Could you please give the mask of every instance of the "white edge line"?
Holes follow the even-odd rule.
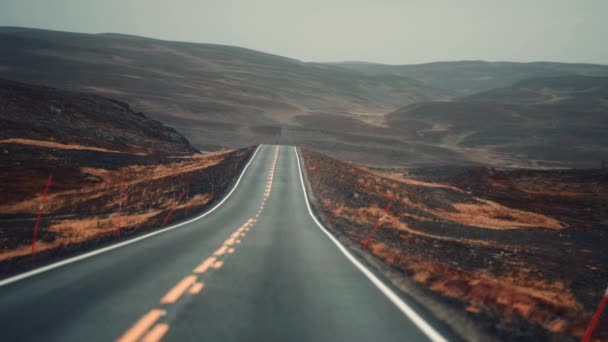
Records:
[[[137,237],[99,249],[42,267],[23,273],[4,279],[0,281],[0,287],[16,282],[29,277],[85,259],[131,244],[150,237],[170,231],[203,218],[210,214],[223,204],[232,194],[235,191],[246,171],[254,159],[258,151],[264,145],[259,145],[241,173],[235,184],[227,195],[217,204],[215,206],[204,213],[196,217],[180,223]]]
[[[431,340],[435,342],[447,342],[447,340],[398,296],[386,285],[368,269],[355,258],[316,218],[312,211],[308,198],[301,168],[299,155],[296,147],[294,147],[297,159],[302,189],[307,207],[310,215],[318,226],[331,240],[346,257],[352,263],[405,315]]]

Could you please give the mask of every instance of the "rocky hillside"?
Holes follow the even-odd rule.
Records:
[[[47,87],[36,86],[0,79],[0,124],[3,128],[0,132],[0,142],[6,142],[52,146],[53,145],[68,145],[81,149],[102,149],[127,153],[147,153],[190,154],[196,151],[183,136],[175,130],[147,117],[143,113],[134,111],[125,103],[91,94],[65,91]]]
[[[0,80],[0,194],[0,270],[0,274],[17,272],[36,267],[61,257],[72,255],[126,238],[197,214],[217,202],[242,169],[253,152],[253,148],[204,154],[198,153],[183,136],[173,129],[134,111],[125,103],[90,94],[64,91],[50,88]]]
[[[394,285],[420,301],[438,317],[447,322],[466,340],[535,341],[579,341],[603,295],[608,278],[606,239],[608,235],[608,170],[497,170],[480,167],[400,169],[372,169],[343,162],[306,150],[301,150],[314,205],[320,219],[353,250],[393,281]],[[601,323],[594,336],[604,342],[608,337],[608,325]],[[476,329],[490,336],[475,335]],[[373,226],[379,227],[369,239]],[[369,237],[367,249],[363,245]]]
[[[31,83],[43,84],[78,91],[90,91],[121,100],[180,131],[197,147],[205,150],[219,146],[236,147],[262,141],[271,142],[281,135],[282,127],[304,127],[299,118],[303,116],[329,114],[354,118],[373,123],[381,121],[384,114],[404,105],[441,98],[446,94],[413,79],[394,75],[375,76],[328,65],[309,63],[242,48],[221,45],[174,42],[115,34],[84,34],[17,28],[0,28],[0,77]]]
[[[493,90],[448,102],[421,103],[403,108],[388,115],[387,120],[391,127],[400,129],[411,139],[448,148],[466,155],[468,159],[484,164],[506,166],[575,167],[597,168],[608,156],[608,77],[567,76],[561,77],[532,79],[519,82],[512,86]]]
[[[408,77],[416,79],[436,88],[445,90],[454,95],[468,95],[492,89],[510,86],[519,81],[532,78],[551,77],[572,75],[593,76],[608,76],[608,65],[558,63],[550,62],[516,63],[512,62],[461,61],[456,62],[441,62],[412,65],[387,65],[371,63],[361,63],[355,62],[337,63],[337,65],[371,75],[395,75]]]

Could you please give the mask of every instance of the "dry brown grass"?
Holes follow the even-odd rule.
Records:
[[[579,336],[583,334],[588,318],[583,309],[567,286],[561,282],[550,283],[543,280],[532,277],[528,271],[524,269],[515,270],[511,275],[495,276],[484,270],[474,271],[466,271],[450,265],[404,254],[388,248],[382,243],[378,243],[371,246],[371,252],[388,263],[406,269],[414,281],[423,284],[431,290],[464,303],[468,311],[476,313],[488,308],[496,308],[505,314],[509,320],[517,315],[543,326],[548,330],[555,333]]]
[[[220,163],[230,151],[225,151],[206,155],[202,155],[186,160],[181,160],[171,164],[153,165],[136,165],[114,170],[87,167],[80,169],[84,172],[102,179],[98,184],[92,185],[76,190],[70,190],[56,193],[51,191],[48,197],[44,212],[54,212],[64,207],[69,203],[73,205],[75,202],[86,202],[108,194],[113,194],[117,191],[116,187],[122,184],[127,187],[155,180],[174,177],[178,175],[200,170]],[[35,213],[40,203],[40,198],[32,198],[20,202],[1,205],[0,212],[4,214],[30,214]],[[119,197],[115,197],[114,202],[110,201],[105,204],[104,208],[114,208]],[[108,186],[113,186],[113,189],[108,189]]]
[[[436,210],[433,211],[435,215],[449,221],[480,228],[501,229],[513,229],[527,227],[539,227],[551,229],[560,229],[565,228],[565,225],[559,221],[541,214],[510,208],[488,200],[476,198],[482,204],[454,203],[453,206],[459,212],[451,212]]]
[[[107,217],[98,217],[83,219],[64,220],[58,223],[51,225],[48,230],[59,235],[59,237],[51,242],[39,241],[36,242],[36,251],[39,252],[63,246],[82,242],[111,233],[117,229],[118,218],[117,214]],[[129,215],[123,215],[121,218],[121,225],[123,229],[137,226],[144,223],[148,220],[161,212],[163,210],[151,210],[144,213]],[[31,254],[31,246],[25,245],[15,249],[0,251],[0,260],[5,260],[17,257],[26,256]]]
[[[432,188],[440,188],[453,190],[459,192],[464,192],[463,190],[448,184],[446,184],[435,182],[427,182],[405,177],[400,173],[381,172],[377,171],[364,167],[362,169],[371,174],[390,179],[406,184],[411,185]]]
[[[430,238],[442,241],[456,242],[472,246],[495,246],[496,244],[486,240],[463,238],[457,238],[429,233],[411,228],[408,224],[402,221],[401,218],[408,217],[420,221],[429,221],[429,219],[406,213],[400,213],[398,216],[392,213],[389,213],[382,217],[380,229],[396,229],[400,231],[406,232],[412,235]],[[336,216],[340,216],[352,222],[362,223],[371,226],[379,219],[385,210],[375,205],[370,207],[352,208],[344,206],[340,206],[336,211]],[[500,247],[504,249],[509,249],[508,245],[502,244]]]
[[[137,153],[124,152],[95,147],[87,146],[72,144],[64,144],[50,141],[46,141],[27,139],[15,138],[6,139],[0,140],[0,143],[6,143],[27,145],[50,148],[70,150],[86,150],[93,151],[110,153],[133,154],[139,154]]]
[[[532,212],[511,208],[492,201],[474,197],[470,197],[479,203],[450,203],[456,212],[431,208],[420,202],[415,202],[410,199],[407,193],[398,193],[396,189],[386,189],[384,185],[376,184],[374,179],[363,177],[358,180],[358,185],[362,188],[372,191],[381,195],[386,198],[390,198],[402,203],[407,207],[418,209],[443,220],[479,228],[494,229],[515,229],[527,227],[537,227],[551,229],[563,229],[566,225],[548,216]],[[433,187],[437,187],[434,183],[430,183]]]

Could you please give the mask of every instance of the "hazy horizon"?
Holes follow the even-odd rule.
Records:
[[[232,0],[215,3],[210,1],[178,0],[174,6],[160,1],[133,0],[126,2],[111,0],[100,3],[87,3],[75,0],[60,0],[49,2],[34,0],[8,0],[0,4],[0,26],[10,26],[87,33],[112,33],[133,35],[166,40],[229,45],[242,47],[308,62],[363,62],[389,64],[418,64],[445,61],[550,62],[608,64],[608,47],[603,43],[603,13],[608,12],[608,2],[594,0],[578,3],[562,0],[557,1],[539,0],[532,4],[520,0],[493,4],[480,0],[461,1],[458,5],[448,1],[399,1],[395,0],[357,1],[336,0],[329,5],[320,0],[302,2],[271,0],[253,2]]]

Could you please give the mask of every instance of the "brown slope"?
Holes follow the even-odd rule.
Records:
[[[253,152],[252,148],[201,155],[175,130],[134,111],[125,103],[85,93],[79,93],[0,80],[0,205],[0,274],[17,272],[39,266],[51,260],[98,247],[196,214],[216,203],[242,169]],[[48,179],[52,179],[46,201],[42,207],[42,195]],[[38,231],[34,229],[38,210],[42,213]],[[32,242],[36,235],[36,260],[32,259]]]
[[[303,149],[302,158],[312,194],[312,202],[320,219],[348,245],[393,280],[393,284],[411,294],[444,319],[459,333],[469,334],[470,320],[498,340],[573,340],[580,339],[604,291],[608,276],[605,260],[608,254],[603,242],[607,237],[608,213],[607,206],[608,172],[599,170],[499,171],[486,168],[440,168],[373,170],[337,160]],[[383,212],[383,208],[392,201],[393,205],[382,219],[367,251],[360,247]],[[594,335],[605,340],[608,336],[608,326],[602,326]],[[373,255],[390,267],[386,267],[368,256]],[[452,319],[451,315],[458,315],[461,321]]]
[[[0,125],[4,128],[0,132],[0,142],[8,142],[32,145],[46,143],[48,147],[78,149],[76,148],[101,149],[126,153],[151,153],[190,154],[196,151],[183,136],[173,129],[132,110],[128,104],[91,94],[70,92],[47,87],[36,86],[0,79]],[[49,146],[48,142],[54,142],[56,146]]]
[[[448,102],[421,103],[403,108],[388,115],[387,120],[390,126],[417,136],[421,141],[458,151],[472,159],[487,164],[505,166],[562,167],[600,167],[601,161],[608,158],[608,77],[568,76],[564,77],[532,79],[520,82],[510,87],[497,89]]]
[[[174,42],[112,34],[93,35],[17,28],[0,28],[0,77],[73,89],[92,91],[123,100],[182,131],[196,146],[203,147],[210,145],[241,146],[252,141],[273,137],[259,132],[250,132],[251,126],[299,126],[293,117],[319,111],[360,119],[375,124],[382,121],[383,114],[402,106],[423,100],[432,100],[446,95],[415,80],[398,76],[370,76],[357,72],[320,64],[308,63],[246,49],[228,46]],[[209,123],[216,124],[212,130]]]

